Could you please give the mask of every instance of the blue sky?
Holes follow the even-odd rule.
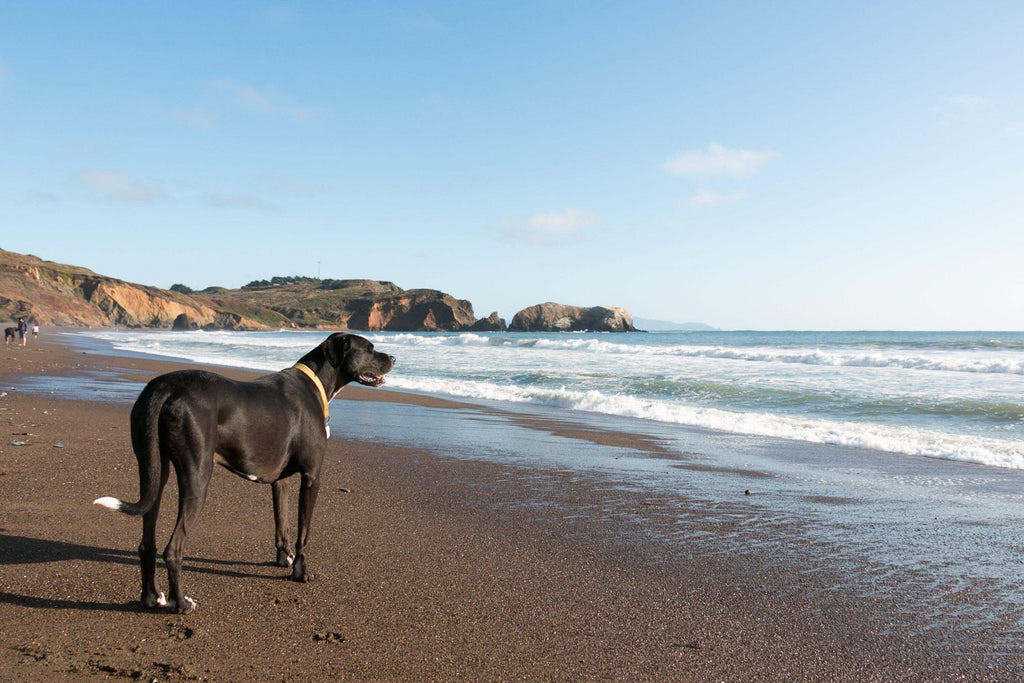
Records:
[[[237,286],[276,274],[385,279],[407,288],[432,287],[472,301],[480,317],[496,309],[504,317],[539,302],[624,306],[640,317],[704,322],[726,329],[1022,329],[1024,320],[1024,3],[628,2],[306,3],[302,4],[38,2],[0,2],[0,246],[140,283]]]

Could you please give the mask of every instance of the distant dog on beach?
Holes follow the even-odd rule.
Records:
[[[13,327],[7,327],[4,332],[5,340],[5,344],[14,343],[17,330],[17,328]]]
[[[335,332],[292,367],[245,383],[200,370],[173,371],[148,382],[133,406],[130,419],[132,445],[140,470],[140,501],[132,504],[107,496],[93,502],[130,515],[143,515],[143,537],[138,549],[142,579],[141,604],[146,608],[166,607],[178,613],[192,612],[196,603],[181,590],[181,564],[186,533],[198,520],[215,463],[248,480],[272,484],[278,566],[292,566],[291,579],[303,582],[313,579],[305,556],[313,510],[320,485],[319,475],[329,434],[328,402],[349,382],[379,387],[395,362],[394,357],[375,351],[367,338]],[[161,497],[169,475],[169,463],[174,465],[179,493],[179,510],[176,524],[163,555],[168,571],[169,599],[156,589],[156,529]],[[293,555],[289,553],[286,517],[287,493],[283,479],[295,474],[301,474],[298,529]]]

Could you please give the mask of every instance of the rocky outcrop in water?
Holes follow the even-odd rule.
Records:
[[[497,312],[493,312],[486,318],[482,318],[478,320],[470,327],[470,331],[479,331],[484,332],[491,331],[502,332],[508,330],[504,319],[500,318]]]
[[[518,312],[509,326],[509,331],[528,332],[575,332],[579,331],[598,332],[622,332],[635,331],[630,312],[622,308],[600,306],[587,308],[548,302],[529,307]]]

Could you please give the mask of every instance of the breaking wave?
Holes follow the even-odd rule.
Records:
[[[665,356],[719,359],[763,363],[779,363],[842,367],[893,368],[916,370],[1024,375],[1024,359],[987,356],[972,358],[962,354],[951,356],[903,354],[889,351],[851,353],[831,350],[813,349],[782,350],[759,347],[691,346],[687,345],[665,346],[616,343],[592,338],[569,339],[528,338],[478,335],[470,333],[447,336],[424,337],[412,334],[372,334],[375,342],[421,347],[465,347],[474,346],[516,349],[534,349],[601,354],[638,354],[646,356]],[[1004,348],[993,342],[993,346],[984,348]]]
[[[387,384],[401,389],[473,399],[513,402],[634,418],[744,434],[850,446],[1024,469],[1024,333],[1002,333],[998,339],[988,333],[800,333],[628,334],[364,333],[378,348],[399,357]],[[324,331],[234,332],[166,332],[120,330],[89,333],[122,351],[146,353],[217,365],[272,371],[287,367],[327,336]]]
[[[1007,468],[1024,469],[1024,443],[945,433],[930,430],[843,421],[834,421],[772,414],[740,412],[712,408],[688,406],[630,396],[610,395],[596,390],[584,391],[501,385],[476,381],[397,377],[389,381],[391,386],[414,391],[474,399],[531,404],[664,422],[740,434],[781,438],[816,443],[831,444],[962,461]]]

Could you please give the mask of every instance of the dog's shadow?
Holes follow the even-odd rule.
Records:
[[[120,564],[138,567],[139,561],[136,552],[59,541],[12,535],[0,532],[0,567],[74,561],[83,561]],[[140,610],[138,601],[123,603],[109,603],[50,598],[0,591],[0,604],[10,604],[33,608],[70,609],[134,612]],[[185,564],[188,572],[205,573],[237,578],[256,578],[265,579],[280,578],[261,573],[244,572],[225,568],[217,565],[268,567],[276,567],[274,562],[252,563],[202,558],[185,558]]]

